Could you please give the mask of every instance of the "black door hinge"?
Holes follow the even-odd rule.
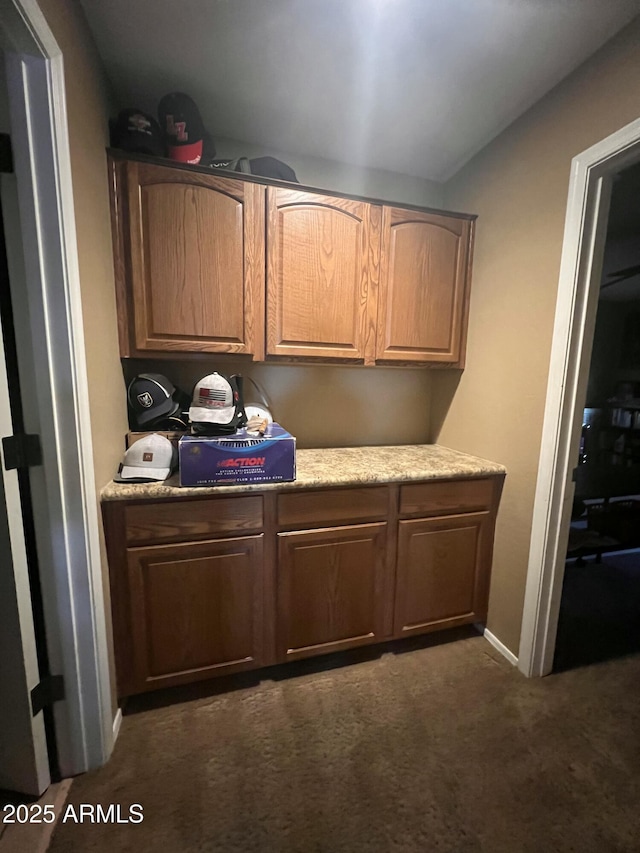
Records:
[[[2,439],[5,469],[7,470],[27,468],[37,466],[42,464],[42,454],[39,436],[36,434],[17,434]]]
[[[35,716],[44,708],[51,705],[55,702],[65,699],[64,681],[62,675],[49,675],[40,681],[31,691],[31,697],[32,715]]]
[[[13,173],[14,169],[11,141],[9,134],[5,133],[0,133],[0,173]]]

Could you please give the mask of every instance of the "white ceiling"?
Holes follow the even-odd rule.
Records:
[[[81,0],[120,107],[136,107],[155,114],[158,99],[169,91],[186,91],[196,100],[209,131],[215,136],[236,139],[286,153],[313,156],[442,181],[449,178],[480,149],[640,12],[640,0]]]

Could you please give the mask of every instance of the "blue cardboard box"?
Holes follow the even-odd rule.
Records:
[[[295,452],[297,440],[278,424],[274,423],[268,426],[264,436],[249,435],[244,428],[231,435],[210,437],[188,435],[181,438],[179,442],[180,486],[232,485],[294,481],[296,476]]]

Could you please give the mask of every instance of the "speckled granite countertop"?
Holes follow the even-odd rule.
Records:
[[[422,480],[479,477],[506,474],[506,469],[502,465],[437,445],[395,446],[312,449],[299,449],[296,455],[296,481],[268,484],[201,487],[180,487],[178,474],[161,483],[139,484],[124,484],[112,482],[103,488],[101,496],[102,501],[141,499],[173,498],[269,490],[298,489]]]

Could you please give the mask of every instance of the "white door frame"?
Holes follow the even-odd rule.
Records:
[[[30,470],[30,475],[51,671],[64,677],[66,699],[53,705],[61,773],[67,777],[104,764],[114,746],[97,506],[93,462],[64,81],[63,58],[36,0],[0,0],[0,38],[6,57],[12,138],[24,256],[26,295],[21,316],[16,316],[16,325],[29,329],[17,342],[23,353],[21,364],[33,364],[30,407],[24,406],[28,432],[36,428],[41,436],[44,465]]]
[[[640,159],[640,123],[638,119],[575,157],[572,162],[545,412],[533,518],[518,667],[526,676],[544,676],[552,670],[569,526],[574,490],[571,474],[578,461],[578,449],[597,307],[612,179],[614,174]]]

